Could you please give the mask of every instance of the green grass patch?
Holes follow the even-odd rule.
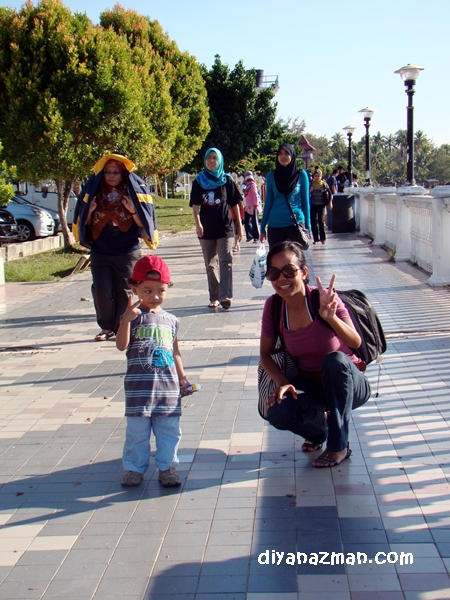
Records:
[[[192,210],[189,206],[189,198],[184,199],[183,194],[176,192],[176,197],[167,199],[152,195],[156,211],[158,229],[159,233],[169,232],[170,233],[177,233],[185,231],[192,230],[195,226]]]
[[[7,262],[4,263],[5,276],[6,282],[57,281],[71,273],[75,267],[82,255],[88,254],[88,250],[77,245],[65,248],[60,248]]]

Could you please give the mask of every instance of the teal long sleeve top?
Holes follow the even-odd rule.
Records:
[[[270,171],[267,177],[266,184],[266,196],[261,225],[261,231],[264,232],[267,226],[272,228],[277,228],[288,227],[293,224],[292,215],[286,203],[285,196],[277,190],[275,183],[273,171]],[[299,223],[304,223],[307,229],[311,231],[310,219],[309,196],[309,181],[308,176],[305,170],[301,170],[298,182],[295,188],[288,196],[289,201]]]

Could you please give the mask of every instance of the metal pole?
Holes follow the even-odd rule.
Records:
[[[366,186],[371,186],[371,168],[370,145],[370,138],[369,133],[370,121],[370,117],[364,117],[366,133],[365,138],[365,142],[366,176]]]
[[[408,96],[407,117],[407,182],[411,185],[415,185],[414,172],[414,128],[413,115],[414,111],[413,102],[413,96],[415,92],[414,85],[416,80],[405,80],[405,86],[407,87],[406,92]]]
[[[351,187],[352,183],[352,141],[351,143],[352,138],[352,134],[353,133],[349,132],[347,133],[348,139],[348,170],[349,184]]]

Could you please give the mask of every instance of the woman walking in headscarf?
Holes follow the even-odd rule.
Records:
[[[206,151],[204,158],[204,168],[193,181],[190,201],[196,225],[196,230],[202,250],[206,269],[209,292],[209,307],[214,308],[221,305],[224,310],[230,309],[233,294],[232,270],[233,246],[242,240],[242,225],[239,210],[239,204],[242,198],[236,185],[230,175],[224,173],[224,163],[222,153],[216,148],[211,148]],[[230,208],[234,211],[236,219],[236,232],[235,234]]]
[[[293,241],[299,241],[297,225],[293,221],[292,213],[289,207],[290,205],[298,223],[302,224],[310,231],[309,192],[309,181],[306,171],[298,167],[294,147],[286,143],[281,145],[277,153],[276,165],[275,170],[269,172],[266,183],[267,189],[261,225],[260,241],[264,243],[267,236],[270,249],[279,242],[288,240]]]
[[[317,168],[314,173],[310,194],[310,207],[312,226],[312,231],[315,245],[319,244],[319,237],[322,244],[326,244],[326,237],[324,224],[325,220],[325,208],[328,207],[331,211],[332,207],[332,196],[331,191],[327,183],[322,177],[322,171]]]
[[[133,162],[121,155],[109,154],[100,159],[94,166],[94,173],[87,181],[76,208],[73,230],[75,236],[83,246],[90,248],[92,282],[92,291],[98,324],[101,330],[95,337],[98,342],[113,338],[118,329],[121,318],[127,308],[129,287],[128,280],[131,276],[134,265],[141,256],[139,238],[143,239],[151,249],[155,249],[158,242],[154,205],[145,182],[132,172],[136,167]]]

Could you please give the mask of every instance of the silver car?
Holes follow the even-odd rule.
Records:
[[[21,199],[14,197],[6,207],[6,208],[15,218],[17,222],[19,230],[19,241],[29,241],[39,237],[46,237],[54,234],[55,224],[53,219],[50,213],[44,209],[32,205],[28,203],[24,204]]]

